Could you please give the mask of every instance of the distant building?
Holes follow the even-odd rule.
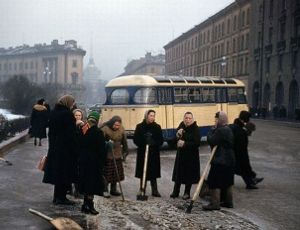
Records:
[[[33,46],[24,45],[16,47],[11,47],[7,49],[0,48],[0,81],[3,82],[15,75],[22,75],[28,78],[32,82],[39,84],[59,84],[60,94],[68,93],[73,94],[76,98],[80,98],[83,91],[82,83],[83,81],[83,58],[86,53],[86,51],[77,46],[77,42],[74,40],[66,40],[64,44],[59,44],[57,40],[53,40],[50,45],[44,44],[37,44]]]
[[[85,67],[84,72],[84,82],[85,90],[83,99],[85,103],[90,104],[100,103],[104,103],[105,99],[105,90],[104,88],[107,81],[101,80],[100,75],[101,77],[101,72],[97,67],[95,64],[93,57],[91,57],[87,66]]]
[[[121,74],[121,76],[125,75],[140,74],[148,74],[161,75],[165,74],[165,55],[161,54],[154,56],[152,56],[150,52],[147,52],[145,56],[139,59],[130,61],[125,68],[125,72]]]

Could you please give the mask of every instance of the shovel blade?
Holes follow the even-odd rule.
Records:
[[[147,201],[148,200],[148,196],[144,195],[137,195],[137,200],[143,201]]]
[[[61,230],[82,230],[81,226],[79,225],[74,221],[68,218],[62,217],[58,217],[60,218],[56,218],[50,221],[51,223],[56,229]]]

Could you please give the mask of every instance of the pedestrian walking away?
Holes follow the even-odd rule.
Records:
[[[246,189],[255,189],[259,188],[256,185],[264,179],[262,178],[258,178],[252,168],[250,162],[248,150],[248,142],[249,142],[248,138],[255,129],[255,124],[250,121],[251,114],[247,111],[241,111],[238,118],[234,119],[234,124],[230,125],[233,132],[234,138],[234,148],[236,160],[235,170],[235,174],[240,175],[243,179],[246,185]]]
[[[49,126],[49,146],[43,180],[44,183],[49,183],[54,185],[54,189],[53,204],[71,205],[75,203],[66,198],[67,191],[70,189],[72,183],[76,183],[78,180],[77,159],[78,153],[77,155],[78,146],[77,148],[75,119],[71,110],[76,100],[70,95],[63,95],[50,113]]]
[[[208,184],[210,189],[211,195],[209,205],[203,206],[203,210],[219,210],[221,205],[228,208],[233,208],[233,196],[232,189],[234,182],[234,169],[235,165],[234,146],[234,137],[232,131],[228,125],[228,118],[226,112],[221,111],[216,113],[215,120],[215,126],[208,132],[207,140],[211,147],[218,146],[216,150],[215,154],[211,162],[211,166],[208,177]],[[220,203],[221,190],[224,190],[225,198],[223,203]]]
[[[29,133],[31,137],[34,137],[34,144],[36,147],[37,143],[37,139],[39,139],[39,141],[38,145],[40,146],[42,145],[42,141],[40,141],[44,138],[46,138],[46,129],[48,125],[48,118],[49,114],[47,108],[44,104],[45,104],[45,100],[43,99],[39,99],[35,105],[33,107],[30,119],[30,133]]]
[[[100,128],[97,127],[100,115],[97,111],[92,111],[89,115],[87,119],[87,123],[89,124],[89,128],[83,133],[82,146],[79,157],[79,192],[84,195],[84,202],[82,206],[81,211],[88,214],[97,215],[99,212],[95,209],[94,204],[94,195],[102,196],[104,191],[103,170],[105,162],[106,156],[106,146],[104,137],[103,133]]]
[[[124,155],[128,155],[128,148],[127,139],[124,128],[122,125],[122,119],[118,116],[114,116],[107,122],[103,124],[102,130],[104,134],[106,141],[110,141],[111,148],[108,148],[107,156],[104,168],[104,176],[106,180],[107,186],[110,184],[110,194],[114,196],[120,196],[121,194],[117,189],[117,185],[118,179],[123,182],[124,178],[124,171],[122,159]],[[106,190],[105,197],[110,197]],[[117,167],[115,167],[115,163]]]
[[[157,183],[157,178],[161,178],[160,154],[160,147],[163,143],[163,138],[162,133],[161,126],[155,122],[155,110],[147,110],[144,117],[143,121],[137,125],[135,130],[133,139],[134,143],[137,147],[137,153],[136,164],[135,177],[140,178],[140,188],[138,194],[139,197],[143,191],[142,184],[143,172],[145,156],[146,145],[149,145],[149,154],[148,159],[146,180],[150,180],[152,191],[152,196],[159,197],[162,195],[158,192]]]
[[[175,198],[179,196],[181,184],[185,184],[185,189],[184,194],[182,198],[185,200],[190,198],[190,192],[192,184],[198,183],[200,176],[200,165],[199,152],[200,138],[199,129],[195,121],[191,112],[185,112],[183,120],[178,126],[176,135],[177,141],[177,151],[173,171],[172,180],[174,183],[174,187],[173,191],[170,196],[171,198]]]

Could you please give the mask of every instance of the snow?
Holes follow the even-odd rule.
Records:
[[[26,116],[20,115],[11,114],[11,112],[9,110],[3,109],[0,108],[0,114],[4,115],[4,117],[8,120],[14,120],[19,118],[23,118]]]

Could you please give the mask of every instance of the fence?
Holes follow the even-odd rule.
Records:
[[[11,137],[15,136],[16,133],[26,130],[28,127],[29,129],[30,121],[29,117],[15,119],[13,120],[9,120],[5,119],[0,113],[0,142]]]

